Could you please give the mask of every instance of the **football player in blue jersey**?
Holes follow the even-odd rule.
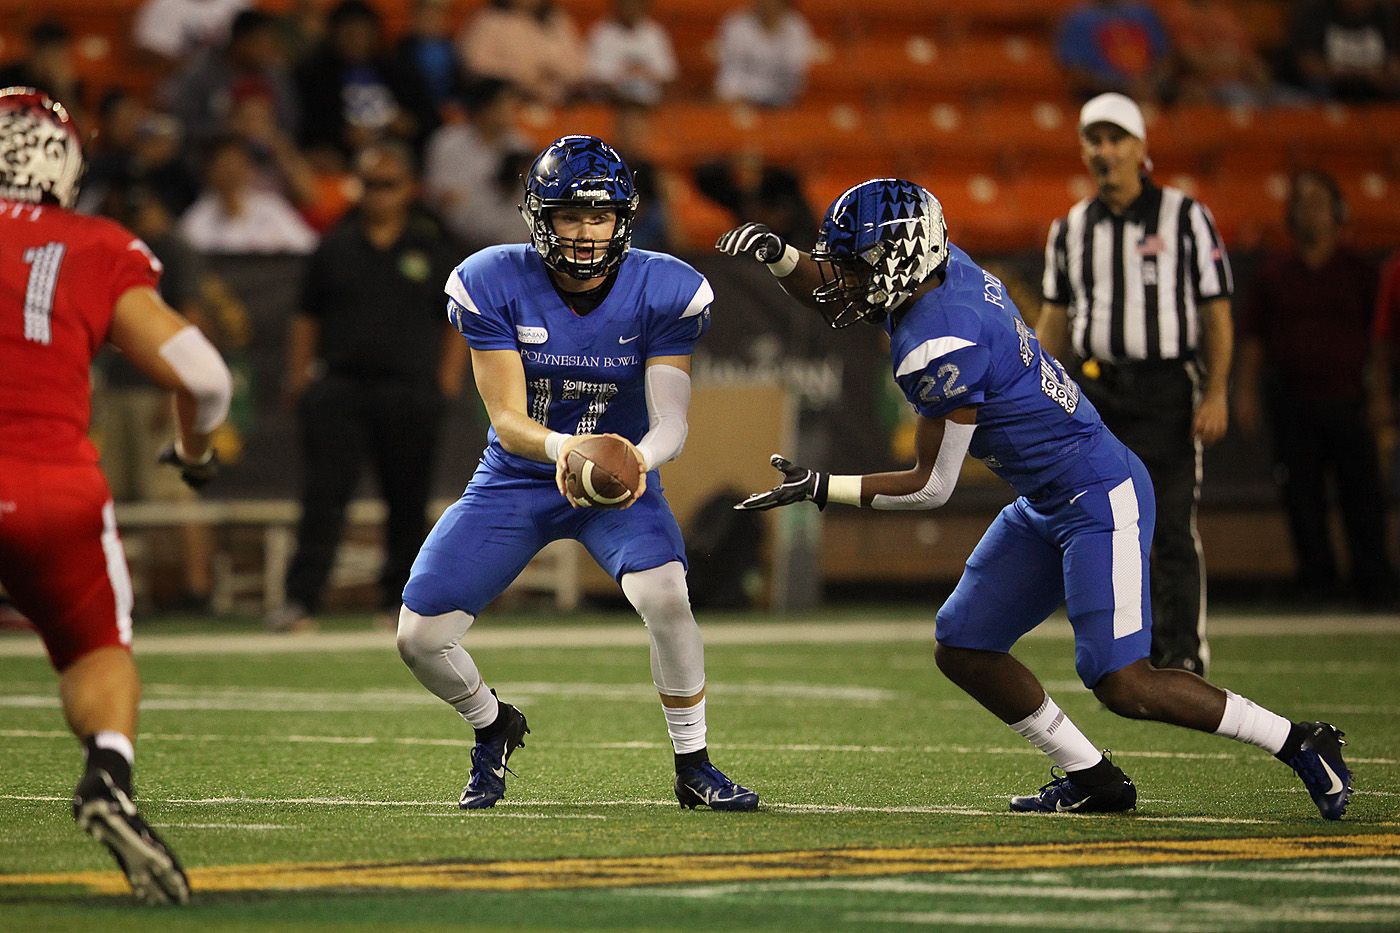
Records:
[[[1342,733],[1328,723],[1290,721],[1188,672],[1151,668],[1148,554],[1155,518],[1152,484],[1142,463],[1108,429],[1058,361],[1044,352],[999,281],[948,240],[941,205],[928,191],[907,181],[877,178],[847,190],[829,207],[810,255],[798,251],[761,225],[746,224],[722,236],[718,249],[764,262],[791,296],[819,311],[838,329],[859,321],[881,325],[889,335],[895,379],[918,414],[915,465],[906,471],[835,476],[798,466],[775,454],[771,462],[785,477],[775,489],[750,496],[738,508],[764,509],[806,501],[885,509],[931,509],[947,502],[967,453],[982,460],[1017,491],[1019,497],[998,515],[966,563],[964,575],[937,615],[935,659],[946,676],[1052,759],[1052,781],[1035,793],[1011,798],[1010,810],[1028,812],[1113,812],[1135,807],[1136,787],[1062,712],[1033,674],[1009,653],[1016,641],[1065,603],[1074,630],[1078,676],[1110,710],[1125,717],[1160,721],[1233,738],[1269,751],[1296,770],[1325,819],[1339,819],[1347,804],[1352,777],[1341,755]]]
[[[638,200],[631,173],[616,151],[594,136],[565,136],[544,149],[526,175],[522,213],[530,227],[532,242],[489,247],[463,260],[446,282],[449,317],[469,344],[475,380],[491,421],[487,449],[462,497],[444,513],[424,543],[405,588],[398,629],[399,654],[422,684],[458,711],[476,729],[470,779],[459,800],[463,809],[490,808],[504,796],[507,761],[529,731],[524,714],[495,696],[460,643],[474,621],[549,541],[576,538],[618,582],[650,631],[652,672],[675,751],[675,793],[682,806],[706,805],[716,810],[754,810],[760,797],[719,772],[707,759],[703,643],[689,603],[683,537],[653,471],[679,454],[686,436],[692,348],[708,327],[712,289],[703,275],[673,256],[629,247]],[[568,452],[585,438],[603,432],[626,440],[645,468],[637,493],[622,509],[580,508],[565,492],[562,467]]]

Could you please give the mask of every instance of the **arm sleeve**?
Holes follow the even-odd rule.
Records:
[[[644,385],[650,427],[646,435],[638,442],[637,447],[643,457],[645,470],[649,471],[677,457],[683,448],[688,432],[687,414],[691,396],[691,379],[683,369],[663,364],[649,365],[645,370]]]
[[[197,327],[189,325],[173,335],[160,346],[158,353],[171,367],[196,400],[193,428],[201,434],[209,434],[225,420],[229,410],[232,393],[232,383],[229,370],[218,352]]]
[[[875,509],[890,510],[930,509],[940,507],[948,501],[955,487],[976,426],[947,420],[945,424],[945,431],[934,466],[924,487],[916,493],[900,496],[874,495],[870,506]]]

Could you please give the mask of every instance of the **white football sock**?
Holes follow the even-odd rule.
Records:
[[[1037,711],[1025,719],[1011,725],[1012,729],[1048,755],[1055,764],[1066,771],[1080,771],[1091,767],[1104,758],[1102,754],[1082,733],[1047,694],[1043,703]]]
[[[1292,728],[1292,722],[1258,705],[1252,701],[1227,690],[1224,714],[1215,734],[1225,736],[1260,748],[1272,754],[1277,754],[1282,748]]]
[[[134,747],[132,741],[123,733],[113,730],[101,730],[92,735],[94,747],[111,750],[119,754],[130,764],[134,764]]]
[[[706,747],[706,726],[705,699],[703,698],[692,707],[680,708],[662,706],[675,753],[680,754],[697,751]]]

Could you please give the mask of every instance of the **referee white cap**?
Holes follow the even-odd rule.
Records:
[[[1131,98],[1117,92],[1109,92],[1097,96],[1089,100],[1081,109],[1078,126],[1081,133],[1092,124],[1102,122],[1113,124],[1139,139],[1146,141],[1145,121],[1141,109]]]

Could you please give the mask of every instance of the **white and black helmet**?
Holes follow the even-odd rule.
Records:
[[[0,90],[0,198],[37,203],[48,201],[70,208],[76,199],[78,184],[84,165],[80,138],[74,123],[64,107],[41,92],[31,87],[11,87]]]

